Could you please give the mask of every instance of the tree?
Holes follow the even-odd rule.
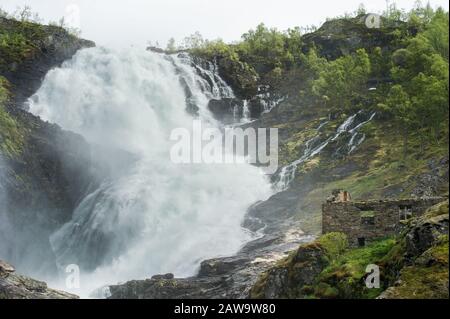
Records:
[[[407,160],[406,159],[408,152],[408,140],[410,128],[413,127],[414,121],[414,114],[411,102],[410,97],[405,91],[401,85],[397,84],[392,87],[390,91],[385,104],[379,104],[378,106],[380,110],[384,112],[392,115],[394,120],[397,124],[397,126],[403,137],[403,160]]]
[[[427,39],[429,43],[437,53],[438,53],[448,61],[449,59],[449,15],[441,9],[438,9],[432,18],[427,18],[431,21],[426,27],[423,35]]]
[[[360,3],[356,12],[356,14],[357,16],[364,15],[368,12],[367,11],[364,4],[362,2],[361,5]]]
[[[424,26],[424,30],[415,37],[409,40],[405,48],[397,50],[393,55],[393,67],[391,71],[392,77],[396,83],[390,90],[386,103],[388,112],[393,110],[399,126],[409,126],[410,132],[418,133],[421,143],[422,150],[426,141],[433,140],[438,143],[443,136],[448,136],[449,92],[448,39],[441,38],[440,32],[444,32],[442,26],[448,26],[448,15],[440,13],[430,18],[430,22]],[[429,30],[433,30],[431,35]]]
[[[29,21],[33,15],[33,13],[31,9],[31,7],[26,5],[22,8],[18,7],[15,12],[14,15],[15,18],[22,22]]]
[[[198,31],[193,34],[189,36],[184,38],[183,43],[183,47],[186,49],[198,49],[204,47],[205,43],[206,43],[201,34]]]
[[[364,49],[360,49],[355,54],[344,56],[333,61],[326,63],[319,75],[318,79],[313,82],[312,90],[315,95],[334,105],[345,109],[352,106],[353,99],[362,93],[366,94],[366,84],[371,72],[371,65],[369,57]]]

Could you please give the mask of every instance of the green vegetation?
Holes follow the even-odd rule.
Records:
[[[404,138],[404,158],[408,153],[408,139],[412,131],[422,137],[422,146],[430,141],[435,143],[444,142],[448,145],[448,128],[449,102],[448,98],[449,88],[448,41],[448,14],[439,9],[433,14],[429,23],[423,26],[424,31],[420,33],[415,37],[408,40],[405,47],[394,52],[391,73],[395,84],[389,89],[387,100],[379,104],[380,109],[384,112],[393,116]]]
[[[347,238],[345,234],[332,232],[334,233],[329,233],[321,236],[317,241],[322,247],[326,251],[326,255],[329,260],[334,260],[341,256],[348,248],[348,242]]]
[[[8,19],[4,19],[0,17],[0,45],[0,71],[14,71],[17,66],[24,60],[33,56],[39,49],[38,44],[45,39],[46,34],[43,25],[37,23],[32,20],[32,14],[29,8],[27,7],[22,10],[17,12],[11,16],[7,15]]]
[[[9,113],[6,107],[6,103],[11,99],[10,84],[3,75],[16,72],[22,63],[33,59],[36,54],[39,54],[42,47],[49,40],[49,36],[56,31],[62,31],[61,26],[45,26],[39,23],[40,20],[38,16],[32,12],[28,6],[18,9],[15,13],[9,14],[0,9],[0,152],[9,157],[17,157],[22,151],[25,141],[26,130],[25,126]]]
[[[24,135],[22,130],[20,126],[14,118],[9,115],[5,108],[5,104],[9,97],[8,82],[4,77],[0,76],[0,152],[8,156],[15,156],[19,155],[23,146],[24,142]]]
[[[313,81],[312,90],[315,95],[322,97],[326,104],[330,104],[331,108],[337,105],[345,110],[355,106],[354,100],[358,99],[358,95],[367,95],[366,88],[366,84],[371,73],[371,65],[369,57],[364,49],[360,49],[353,55],[344,56],[336,60],[325,63],[320,72],[317,79]]]
[[[317,278],[316,286],[312,297],[317,298],[326,298],[330,297],[345,298],[361,298],[368,299],[373,298],[379,295],[383,289],[367,289],[363,282],[366,275],[366,267],[370,264],[378,264],[389,251],[393,248],[396,243],[395,239],[389,238],[374,242],[363,248],[349,249],[339,256],[331,260],[329,266],[325,268]],[[328,294],[331,288],[336,293],[332,296]]]
[[[357,48],[353,51],[348,48],[333,48],[336,52],[342,51],[335,60],[326,59],[322,54],[323,48],[319,50],[309,40],[312,35],[302,35],[300,28],[295,28],[284,31],[268,28],[263,23],[244,34],[240,43],[227,44],[220,40],[212,41],[204,40],[199,33],[187,38],[183,47],[198,55],[238,63],[245,69],[258,75],[260,84],[268,84],[277,90],[282,79],[284,88],[292,81],[293,92],[288,92],[292,101],[298,98],[309,103],[308,107],[323,108],[330,112],[346,113],[363,108],[379,111],[379,117],[394,124],[397,131],[403,138],[403,161],[410,155],[409,138],[420,138],[422,147],[431,140],[438,145],[448,145],[448,95],[449,91],[448,44],[448,13],[440,9],[434,10],[428,5],[422,6],[419,2],[414,9],[409,12],[400,11],[393,3],[384,14],[381,29],[368,29],[361,20],[365,8],[360,8],[352,15],[347,15],[339,20],[330,20],[327,25],[314,32],[314,38],[329,37],[336,41],[336,45],[344,45],[348,37],[354,35],[363,39],[367,43],[364,48]],[[368,94],[369,85],[375,86],[377,90]],[[376,46],[367,45],[375,41],[382,42]],[[171,41],[170,45],[173,50],[175,42]]]
[[[56,32],[64,31],[68,37],[76,38],[80,34],[79,30],[74,29],[67,26],[63,18],[57,23],[51,23],[47,26],[41,24],[41,20],[37,14],[32,12],[30,6],[24,6],[23,8],[19,8],[13,13],[9,14],[0,9],[0,72],[11,71],[15,71],[18,65],[27,59],[31,58],[38,53],[43,43],[49,41],[49,36]]]

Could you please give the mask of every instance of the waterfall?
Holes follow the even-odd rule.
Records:
[[[350,116],[337,128],[335,133],[321,142],[321,135],[320,130],[329,122],[327,121],[320,123],[316,129],[317,134],[306,142],[302,156],[297,160],[281,168],[280,172],[278,174],[278,178],[274,185],[274,189],[277,191],[282,191],[287,189],[292,181],[295,179],[295,174],[299,165],[311,159],[322,152],[323,149],[328,146],[329,143],[336,140],[345,132],[350,133],[350,138],[347,144],[349,149],[347,154],[350,154],[355,151],[357,147],[363,143],[365,139],[365,134],[359,132],[359,129],[372,120],[376,114],[374,111],[367,119],[357,123],[357,118],[360,116],[364,116],[364,112],[362,110]]]
[[[50,122],[57,123],[63,128],[79,133],[91,143],[132,154],[130,162],[119,164],[120,170],[104,181],[99,188],[84,198],[73,214],[72,220],[53,234],[50,239],[61,272],[67,264],[78,264],[81,269],[81,291],[74,291],[83,295],[103,285],[134,279],[148,278],[154,274],[171,272],[180,277],[195,275],[201,261],[208,258],[234,254],[255,235],[240,226],[247,208],[256,201],[266,199],[272,193],[269,181],[258,168],[245,164],[226,165],[214,164],[183,165],[171,163],[169,153],[172,143],[169,139],[171,129],[180,127],[192,129],[192,117],[185,111],[192,104],[198,111],[198,116],[210,127],[218,127],[207,109],[208,99],[233,96],[232,91],[218,75],[215,64],[197,66],[188,55],[170,56],[137,50],[115,51],[104,48],[91,48],[79,51],[72,59],[47,74],[42,86],[30,102],[30,111]],[[115,161],[113,157],[104,161]]]
[[[243,100],[243,116],[242,121],[243,123],[247,123],[251,122],[251,113],[249,108],[249,104],[247,100]]]

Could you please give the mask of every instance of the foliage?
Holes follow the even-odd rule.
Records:
[[[332,232],[321,236],[317,241],[325,250],[328,258],[331,260],[338,258],[343,252],[345,252],[348,247],[348,242],[347,238],[345,234],[336,232]]]
[[[392,115],[404,132],[405,140],[411,131],[419,132],[424,137],[430,137],[438,143],[443,136],[448,135],[448,105],[449,81],[448,50],[448,15],[439,10],[430,19],[430,24],[426,27],[424,32],[409,40],[406,47],[398,50],[393,55],[393,66],[391,70],[392,77],[395,82],[391,88],[385,102],[379,104],[380,109],[384,112]],[[439,34],[443,29],[447,30],[447,39],[443,39]]]
[[[242,42],[231,44],[224,43],[221,39],[211,41],[203,39],[198,32],[185,39],[183,48],[191,50],[195,54],[206,57],[219,57],[243,64],[256,71],[263,81],[272,83],[282,78],[285,72],[300,65],[303,55],[302,51],[303,45],[300,28],[298,27],[284,31],[280,31],[274,28],[268,28],[263,24],[259,24],[255,30],[250,30],[246,33],[242,35]]]
[[[21,151],[24,141],[24,135],[20,126],[14,118],[9,115],[5,108],[5,104],[9,98],[8,81],[4,77],[0,76],[0,152],[8,156],[14,156],[18,155]]]
[[[318,79],[314,81],[312,89],[314,94],[322,98],[325,102],[329,102],[333,105],[337,105],[347,110],[352,105],[352,101],[362,94],[367,94],[366,89],[366,84],[370,74],[371,66],[370,60],[368,55],[364,49],[360,49],[353,55],[347,55],[325,64],[319,75]]]
[[[0,65],[5,65],[6,61],[11,62],[19,62],[28,56],[32,52],[33,48],[22,33],[7,33],[0,31]]]

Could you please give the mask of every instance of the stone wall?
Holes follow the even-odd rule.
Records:
[[[350,245],[355,246],[362,246],[375,239],[391,236],[397,234],[402,228],[403,222],[413,217],[419,216],[424,213],[426,209],[446,199],[442,197],[432,197],[434,198],[391,200],[368,201],[354,202],[327,202],[322,205],[322,233],[337,232],[341,232],[347,235]]]

